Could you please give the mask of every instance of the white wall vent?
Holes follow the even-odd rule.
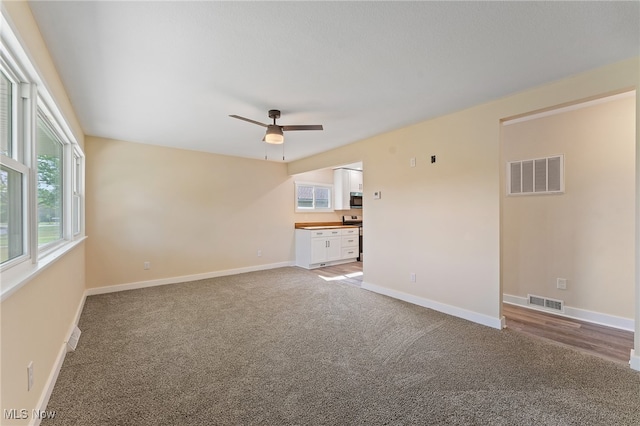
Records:
[[[564,193],[564,155],[557,155],[549,157],[517,161],[507,162],[507,195],[534,195],[556,193]]]
[[[71,334],[67,343],[67,352],[75,351],[76,348],[81,334],[81,330],[76,326],[75,326]]]
[[[552,311],[559,312],[564,312],[564,302],[561,300],[547,298],[545,297],[528,294],[528,305],[537,307]]]

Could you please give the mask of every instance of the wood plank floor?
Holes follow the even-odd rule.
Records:
[[[507,328],[548,340],[608,359],[620,362],[628,363],[630,356],[630,351],[633,347],[634,333],[627,331],[563,317],[549,313],[538,311],[505,303],[503,303],[503,314],[506,319]]]
[[[317,272],[319,276],[328,281],[337,281],[354,286],[361,287],[363,278],[362,267],[362,262],[352,262],[348,263],[314,269],[312,271]]]
[[[516,306],[504,303],[503,308],[503,314],[506,319],[506,324],[509,329],[547,340],[585,352],[619,362],[628,363],[633,345],[634,334],[631,332],[571,319],[552,314]],[[363,278],[361,262],[352,262],[345,264],[313,269],[319,276],[328,281],[335,281],[355,286],[361,287]]]

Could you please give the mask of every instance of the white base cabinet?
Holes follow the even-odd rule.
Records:
[[[334,228],[332,229],[321,229],[317,230],[301,229],[296,229],[295,233],[296,237],[296,265],[308,269],[356,261],[359,254],[358,246],[359,228]]]
[[[315,264],[325,262],[329,262],[341,259],[341,237],[336,236],[334,237],[328,237],[312,238],[311,241],[311,256],[310,254],[311,262],[309,263]]]

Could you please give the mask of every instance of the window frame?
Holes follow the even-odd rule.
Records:
[[[40,231],[41,233],[40,223],[39,198],[36,207],[37,214],[36,217],[37,226],[36,231],[38,235],[38,249],[39,253],[45,253],[50,251],[64,242],[68,233],[65,229],[65,222],[70,212],[65,207],[65,199],[68,195],[69,190],[65,170],[68,166],[68,157],[65,152],[67,147],[70,143],[64,139],[52,121],[50,116],[46,111],[39,98],[38,101],[38,108],[36,122],[38,126],[41,123],[52,136],[52,142],[59,144],[60,154],[60,189],[62,193],[59,200],[60,206],[60,217],[58,218],[60,225],[60,237],[52,241],[40,244]],[[40,180],[39,176],[40,169],[38,146],[39,142],[38,137],[39,130],[36,130],[35,139],[36,160],[34,167],[39,186]],[[36,187],[36,197],[39,197],[38,192],[39,187]]]
[[[334,184],[302,181],[294,181],[294,205],[296,213],[319,213],[334,212]],[[300,186],[312,187],[313,194],[312,207],[307,208],[298,206],[298,190]],[[329,189],[329,195],[328,199],[329,205],[327,208],[321,207],[320,208],[316,207],[316,199],[315,194],[316,188]]]
[[[21,199],[22,207],[21,237],[22,241],[22,254],[0,264],[0,273],[29,259],[32,252],[30,242],[31,233],[29,215],[29,204],[31,188],[31,175],[30,164],[27,147],[22,142],[25,137],[27,123],[24,117],[28,115],[30,104],[27,94],[29,90],[23,82],[26,78],[12,58],[3,50],[0,55],[0,70],[7,78],[12,86],[11,95],[11,118],[10,122],[11,130],[8,145],[8,155],[0,152],[0,163],[6,168],[19,173],[22,177],[22,195]]]
[[[22,246],[22,252],[19,256],[9,259],[1,264],[2,269],[0,271],[2,271],[27,260],[30,258],[30,252],[29,236],[30,236],[28,208],[29,193],[30,187],[29,172],[29,168],[15,160],[2,155],[1,165],[6,168],[19,173],[22,177],[22,185],[21,190],[22,194],[21,201],[21,214],[22,218],[21,223],[22,228],[21,232]]]
[[[72,184],[71,202],[72,206],[71,210],[72,216],[72,221],[71,232],[74,239],[84,234],[84,159],[82,153],[77,146],[74,145],[72,155],[72,178],[71,176]],[[76,200],[78,204],[76,212]]]
[[[45,84],[3,14],[0,19],[3,30],[0,34],[2,48],[0,52],[0,68],[12,84],[11,120],[7,122],[11,125],[10,157],[0,152],[0,161],[5,169],[22,174],[22,255],[1,263],[0,300],[4,300],[41,271],[85,240],[85,156],[71,128]],[[45,119],[48,129],[53,131],[61,146],[61,212],[61,238],[38,247],[38,197],[37,124],[39,115]]]

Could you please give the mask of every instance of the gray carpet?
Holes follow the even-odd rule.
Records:
[[[67,355],[47,409],[57,411],[54,419],[41,422],[45,425],[223,425],[256,424],[277,425],[406,425],[410,424],[485,425],[640,425],[640,374],[623,365],[505,330],[499,331],[336,282],[325,282],[312,272],[293,267],[267,271],[88,297],[80,320],[81,338],[76,351]]]

